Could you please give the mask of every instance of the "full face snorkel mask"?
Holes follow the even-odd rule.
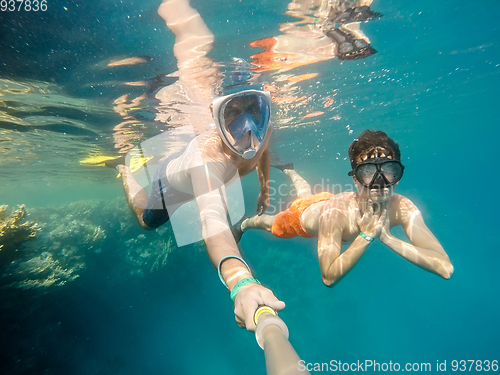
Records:
[[[355,169],[348,173],[349,176],[355,176],[358,181],[364,186],[370,188],[380,188],[378,189],[394,186],[403,177],[404,167],[399,161],[383,157],[381,158],[374,158],[368,159],[358,164]]]
[[[216,125],[221,136],[226,145],[234,152],[246,159],[252,159],[260,148],[266,137],[269,126],[271,99],[269,92],[258,90],[245,90],[229,95],[215,98],[212,103],[212,109]]]

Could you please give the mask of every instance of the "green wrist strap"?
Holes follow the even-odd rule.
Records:
[[[238,282],[233,288],[230,294],[230,296],[233,302],[237,294],[242,287],[250,283],[256,283],[260,285],[261,284],[259,281],[252,277],[246,277]]]
[[[362,232],[361,231],[359,235],[363,238],[370,242],[373,242],[375,239],[373,237],[369,236]]]

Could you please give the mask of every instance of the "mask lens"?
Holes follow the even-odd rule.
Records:
[[[236,119],[242,115],[248,115],[252,117],[257,127],[260,132],[267,123],[269,119],[269,107],[264,99],[260,96],[254,93],[250,93],[232,98],[224,105],[222,115],[224,121],[225,127],[229,129]]]
[[[251,158],[251,150],[255,155],[265,138],[268,131],[270,112],[270,99],[269,94],[258,90],[249,90],[215,99],[213,103],[213,109],[214,115],[218,129],[224,141],[232,150],[246,158]]]
[[[394,184],[398,182],[402,177],[403,173],[403,169],[401,164],[397,162],[386,162],[381,165],[381,172],[389,184]]]
[[[355,175],[358,181],[362,184],[366,186],[370,185],[377,171],[377,166],[374,164],[369,163],[371,164],[365,164],[359,165],[356,169]]]

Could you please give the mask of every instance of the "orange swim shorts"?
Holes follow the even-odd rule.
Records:
[[[290,238],[298,236],[308,238],[315,237],[307,233],[300,223],[301,214],[312,204],[330,199],[334,195],[328,192],[324,192],[308,197],[300,197],[296,199],[288,209],[277,214],[273,222],[271,233],[277,237],[284,238]]]

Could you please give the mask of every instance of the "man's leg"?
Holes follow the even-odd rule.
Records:
[[[143,220],[143,214],[148,202],[148,194],[136,180],[128,167],[124,165],[118,165],[116,168],[120,174],[122,179],[122,183],[127,201],[128,204],[138,221],[141,226],[146,229],[152,229],[146,225]]]

